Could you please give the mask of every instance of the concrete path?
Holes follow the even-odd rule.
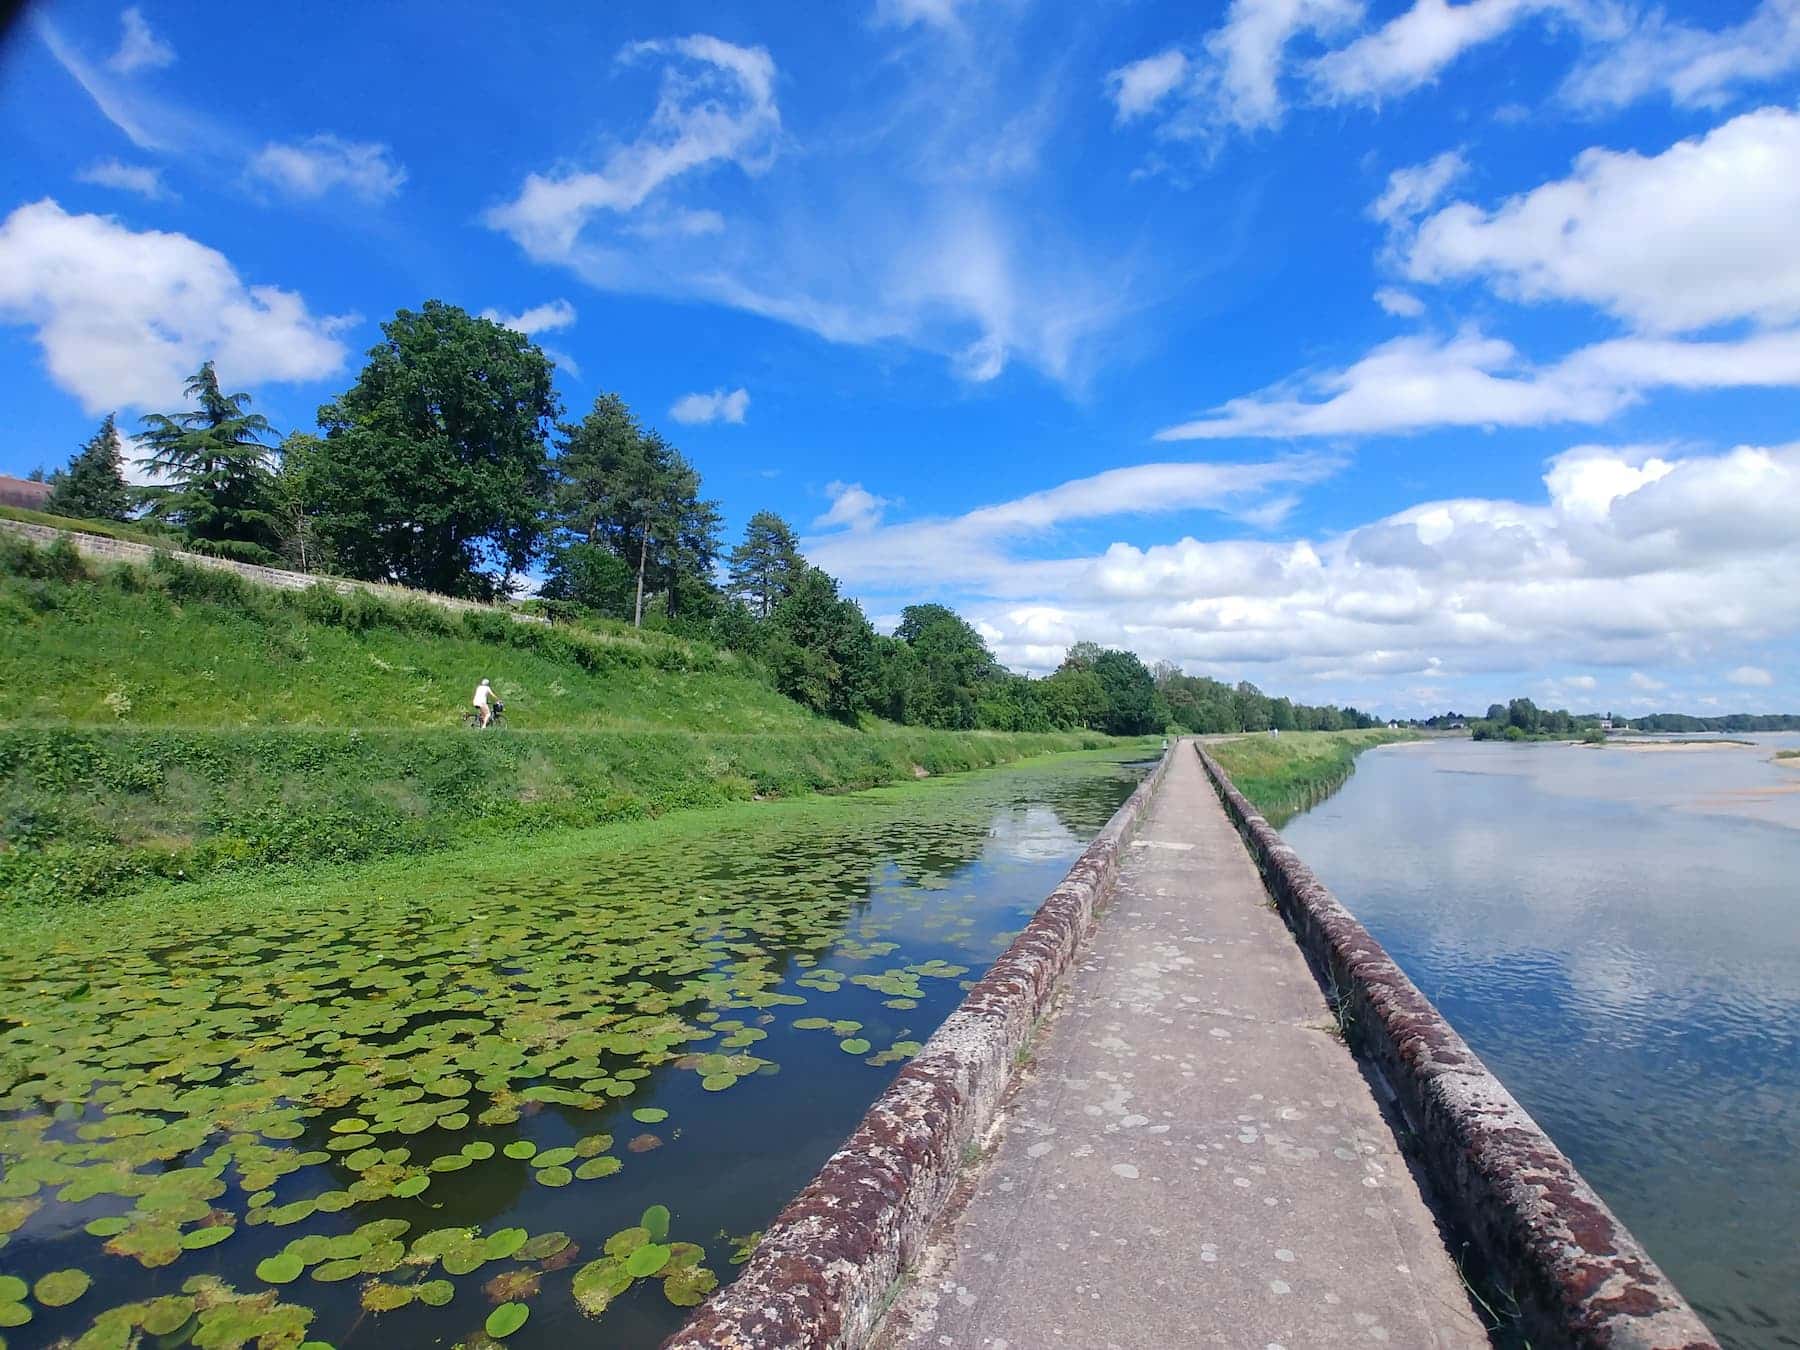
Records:
[[[884,1350],[958,1346],[970,1350],[1166,1350],[1197,1345],[1272,1350],[1381,1344],[1408,1349],[1488,1346],[1453,1263],[1361,1071],[1333,1033],[1329,1009],[1192,753],[1181,746],[1122,869],[1111,903],[1066,992],[1062,1010],[1038,1035],[1032,1068],[1006,1109],[997,1146],[969,1175],[966,1207],[947,1224],[875,1339]]]

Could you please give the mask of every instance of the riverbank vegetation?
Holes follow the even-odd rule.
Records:
[[[1354,759],[1365,750],[1381,744],[1417,739],[1416,733],[1384,729],[1270,736],[1250,735],[1208,744],[1206,749],[1265,818],[1278,827],[1299,812],[1330,795],[1354,772]]]

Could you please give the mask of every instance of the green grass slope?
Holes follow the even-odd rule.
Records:
[[[1291,732],[1273,736],[1255,733],[1207,744],[1206,748],[1253,805],[1276,827],[1337,789],[1353,773],[1355,757],[1372,746],[1419,738],[1411,732],[1372,729],[1335,732]]]
[[[516,622],[502,612],[458,613],[422,602],[397,603],[360,594],[345,596],[322,587],[293,593],[255,585],[229,573],[162,560],[152,566],[91,570],[70,554],[30,548],[0,537],[0,632],[0,679],[10,694],[0,716],[19,724],[67,723],[145,727],[454,727],[467,709],[474,684],[485,675],[495,683],[513,729],[676,729],[833,734],[841,731],[775,691],[757,670],[732,655],[674,638],[617,628],[590,631]]]
[[[626,630],[572,630],[327,591],[283,592],[165,559],[148,568],[91,568],[69,549],[36,550],[0,535],[0,674],[11,694],[0,730],[0,900],[49,907],[217,873],[434,852],[466,842],[595,825],[734,801],[853,789],[1106,743],[1100,735],[955,733],[888,727],[862,731],[819,718],[774,691],[753,665],[702,645]],[[457,725],[478,676],[489,675],[509,707],[507,729],[481,733]]]

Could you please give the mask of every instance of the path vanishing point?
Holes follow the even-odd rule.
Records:
[[[1262,1350],[1363,1346],[1450,1350],[1494,1345],[1472,1299],[1505,1324],[1501,1343],[1573,1350],[1719,1350],[1703,1322],[1563,1154],[1386,953],[1192,742],[1180,741],[1107,825],[1028,924],[768,1230],[739,1278],[709,1298],[664,1350],[1168,1350],[1207,1346]]]

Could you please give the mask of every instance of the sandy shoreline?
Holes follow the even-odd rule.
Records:
[[[1626,750],[1638,753],[1712,751],[1727,749],[1753,748],[1753,742],[1722,740],[1718,741],[1618,741],[1608,742],[1607,748]]]

